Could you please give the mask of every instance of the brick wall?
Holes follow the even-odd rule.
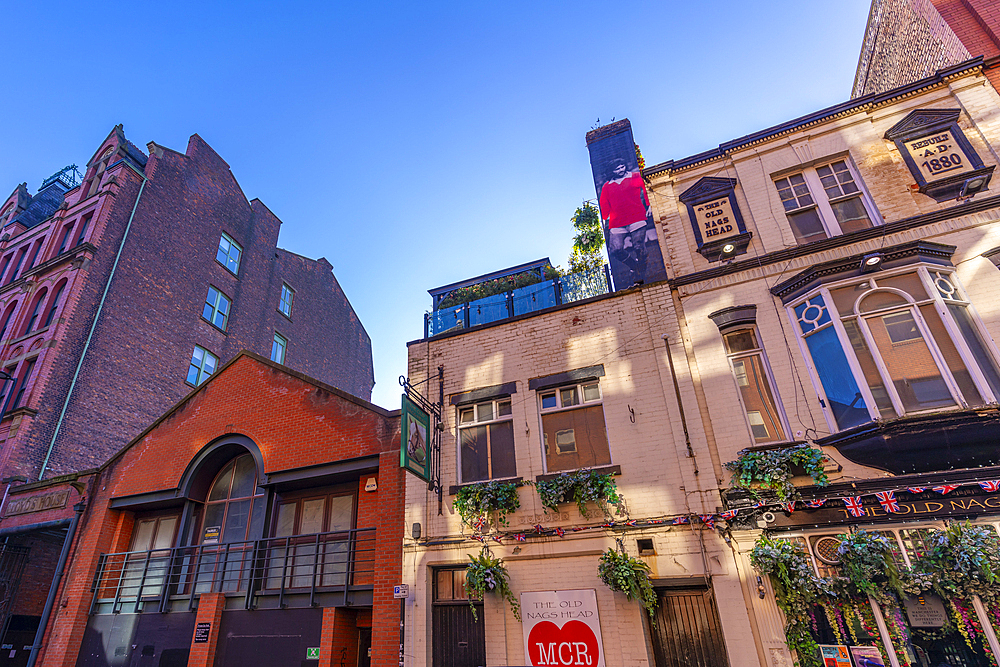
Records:
[[[101,472],[80,527],[58,605],[46,639],[46,652],[41,665],[73,664],[86,624],[92,594],[90,588],[100,554],[127,551],[132,532],[133,512],[108,510],[110,498],[176,488],[187,466],[206,445],[227,434],[242,434],[252,439],[262,452],[265,474],[367,456],[379,456],[380,472],[360,478],[357,522],[358,528],[375,527],[375,642],[380,648],[374,652],[377,665],[389,665],[384,634],[392,628],[383,627],[383,609],[392,605],[392,585],[399,583],[402,528],[402,474],[398,468],[399,427],[398,413],[390,413],[258,357],[244,353],[153,426],[143,437],[108,464]],[[376,476],[379,490],[370,493],[363,490],[368,476]]]
[[[98,466],[192,388],[184,382],[194,345],[201,345],[225,362],[244,349],[269,357],[274,333],[289,324],[276,310],[282,281],[292,283],[301,306],[293,315],[288,366],[367,399],[373,383],[370,341],[325,260],[312,261],[275,249],[281,222],[258,200],[248,201],[226,164],[198,135],[193,135],[184,154],[152,144],[144,172],[147,177],[117,269],[46,470],[47,477]],[[141,177],[121,163],[105,171],[93,196],[84,198],[84,186],[71,191],[51,222],[29,230],[5,246],[11,250],[43,238],[43,265],[32,279],[0,289],[0,315],[14,302],[18,303],[8,332],[3,367],[37,358],[24,403],[32,410],[17,417],[17,429],[8,428],[0,462],[5,472],[37,479],[57,426],[57,422],[140,188]],[[18,338],[31,314],[31,305],[43,288],[49,295],[63,278],[70,281],[53,326],[31,336]],[[200,317],[210,284],[233,301],[225,333]],[[93,212],[86,239],[90,244],[54,260],[66,224],[74,224],[74,242],[83,212]],[[226,232],[243,247],[238,278],[215,260],[221,233]],[[123,152],[128,144],[119,126],[98,149],[87,173],[88,184],[97,160],[107,149]]]

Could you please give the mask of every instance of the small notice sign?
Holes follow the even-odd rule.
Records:
[[[208,643],[211,629],[211,623],[207,622],[200,622],[196,624],[194,639],[194,643]]]
[[[221,534],[221,526],[209,526],[204,529],[202,544],[218,544]]]
[[[947,623],[947,614],[943,602],[938,596],[928,594],[904,598],[904,606],[908,620],[912,628],[923,628],[936,629],[941,628]]]
[[[306,660],[319,660],[320,656],[320,647],[308,647],[306,650]]]
[[[399,599],[404,599],[408,598],[409,594],[409,588],[408,584],[402,584],[394,586],[394,598]]]

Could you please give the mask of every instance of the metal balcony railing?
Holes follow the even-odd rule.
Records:
[[[373,590],[375,562],[375,528],[369,528],[213,545],[203,545],[137,552],[101,554],[92,586],[93,594],[90,613],[137,613],[152,608],[162,612],[186,602],[188,611],[194,607],[194,600],[202,594],[220,592],[244,598],[244,608],[251,610],[262,596],[276,597],[276,606],[285,606],[293,597],[304,605],[315,606],[320,596],[342,595],[342,605],[349,605],[349,592]]]
[[[611,289],[610,276],[606,265],[604,268],[571,274],[451,307],[439,309],[424,315],[424,338],[453,330],[462,329],[505,319],[555,306],[609,293]]]

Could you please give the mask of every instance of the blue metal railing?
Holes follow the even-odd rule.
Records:
[[[609,293],[611,289],[609,271],[605,268],[571,274],[462,304],[426,313],[424,319],[424,338],[443,333],[498,321],[556,306]]]

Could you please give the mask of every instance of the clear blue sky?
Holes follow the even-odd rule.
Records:
[[[406,342],[422,336],[422,313],[431,306],[427,289],[543,257],[565,266],[571,243],[570,215],[583,200],[595,198],[584,135],[595,123],[628,117],[648,164],[682,158],[751,132],[848,99],[867,17],[868,0],[654,2],[410,3],[371,2],[248,3],[223,9],[215,3],[14,3],[0,0],[5,22],[3,54],[4,94],[0,109],[0,199],[25,180],[33,193],[44,178],[71,162],[83,165],[114,125],[123,122],[128,138],[142,148],[149,140],[183,151],[191,134],[198,133],[228,162],[249,198],[260,198],[283,222],[279,245],[308,257],[327,257],[373,341],[376,381],[372,402],[390,408],[399,406],[398,376],[406,372]]]

